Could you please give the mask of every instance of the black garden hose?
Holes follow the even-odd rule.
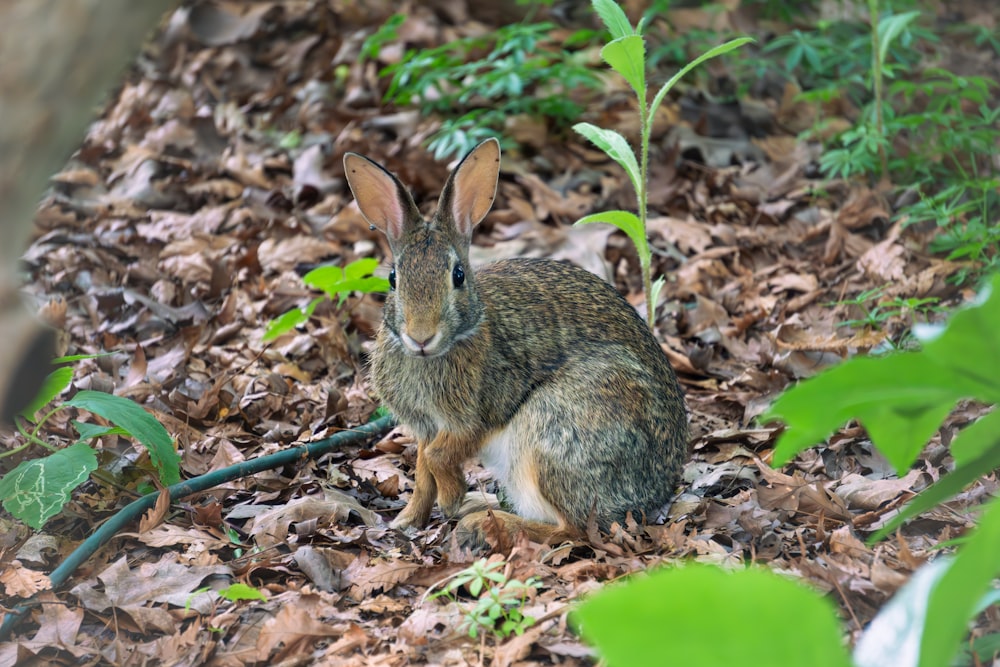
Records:
[[[180,482],[167,488],[171,500],[202,492],[224,483],[304,460],[314,459],[340,448],[386,432],[394,425],[394,419],[390,414],[367,424],[348,431],[343,431],[323,440],[289,449],[247,461]],[[49,576],[53,589],[57,589],[89,558],[128,524],[153,507],[159,496],[160,491],[155,491],[132,502],[99,527],[66,558]],[[0,626],[0,641],[6,641],[32,604],[28,601],[9,611]]]

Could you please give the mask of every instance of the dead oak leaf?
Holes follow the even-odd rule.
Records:
[[[422,568],[416,564],[404,563],[397,560],[380,560],[372,562],[368,553],[362,553],[342,571],[342,576],[345,583],[350,586],[350,597],[355,600],[363,600],[369,597],[376,591],[387,592],[397,585],[407,581]]]
[[[338,250],[337,246],[327,241],[313,237],[300,235],[280,240],[266,239],[260,244],[257,252],[260,265],[265,272],[281,273],[291,269],[301,263],[314,263],[320,260],[337,254]]]
[[[173,633],[175,626],[174,617],[162,606],[150,607],[155,603],[166,603],[182,608],[188,605],[200,613],[209,613],[214,600],[213,596],[192,596],[193,592],[202,586],[204,579],[211,576],[231,576],[230,568],[221,565],[201,566],[179,563],[176,554],[168,553],[157,563],[144,563],[133,569],[129,569],[128,558],[124,556],[110,565],[95,578],[84,581],[71,590],[86,608],[96,612],[102,612],[112,607],[128,614],[140,629],[155,629],[159,631]]]
[[[325,489],[322,497],[310,496],[294,499],[283,505],[262,513],[255,518],[248,532],[262,549],[286,542],[291,524],[317,519],[329,522],[346,522],[351,512],[356,512],[368,527],[378,525],[381,521],[377,514],[364,507],[354,497],[333,489]]]
[[[780,509],[785,511],[803,514],[817,518],[821,516],[850,523],[852,517],[841,499],[831,493],[818,482],[809,482],[797,471],[791,476],[774,469],[755,456],[755,462],[763,478],[770,486],[760,486],[757,490],[760,506],[766,510]]]
[[[309,651],[314,642],[329,637],[340,637],[348,629],[345,624],[331,625],[313,617],[310,611],[295,604],[286,604],[271,618],[266,621],[257,638],[257,660],[265,664],[277,664],[289,657]],[[283,646],[276,655],[271,655],[279,646]]]
[[[890,231],[886,239],[870,248],[860,256],[857,262],[858,269],[872,279],[883,283],[901,281],[904,277],[904,271],[906,267],[906,249],[898,242],[900,233],[900,225],[898,222]]]
[[[919,491],[915,486],[925,473],[917,469],[913,469],[905,477],[897,479],[889,479],[873,480],[856,473],[846,474],[833,492],[839,497],[852,509],[874,510],[889,502],[896,500],[903,494]]]
[[[0,575],[0,582],[3,586],[7,596],[23,598],[27,598],[43,590],[49,590],[52,586],[48,575],[24,567],[20,561],[13,559]]]

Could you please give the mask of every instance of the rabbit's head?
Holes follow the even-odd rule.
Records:
[[[360,210],[368,222],[387,236],[394,258],[393,268],[389,276],[391,291],[385,305],[384,318],[386,327],[405,353],[414,356],[434,357],[448,352],[454,344],[474,334],[483,316],[483,308],[476,295],[474,277],[467,257],[473,229],[485,216],[494,201],[499,173],[500,151],[497,139],[488,139],[476,147],[459,163],[442,190],[437,211],[430,220],[424,220],[409,193],[396,177],[378,164],[359,154],[347,153],[344,158],[345,174]]]

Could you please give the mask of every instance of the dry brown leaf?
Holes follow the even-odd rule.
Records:
[[[143,515],[140,519],[139,532],[144,533],[161,523],[169,511],[171,501],[169,492],[166,488],[160,487],[160,491],[154,506]]]
[[[48,575],[24,567],[19,560],[12,560],[0,574],[0,583],[4,588],[5,594],[12,597],[28,598],[43,590],[49,590],[52,586]]]
[[[314,644],[325,638],[342,636],[348,628],[345,624],[328,624],[312,616],[308,610],[293,604],[286,604],[280,608],[276,614],[265,622],[257,639],[256,648],[257,652],[256,661],[268,664],[276,664],[292,656],[311,652]],[[276,654],[275,650],[280,646],[282,647]]]

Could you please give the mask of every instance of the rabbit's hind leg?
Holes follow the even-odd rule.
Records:
[[[460,547],[477,552],[482,552],[488,549],[499,552],[508,552],[514,544],[519,534],[523,532],[531,541],[546,544],[556,545],[564,541],[580,537],[577,531],[563,523],[554,524],[525,518],[506,512],[489,510],[476,512],[465,516],[460,520],[455,529],[456,538]]]

